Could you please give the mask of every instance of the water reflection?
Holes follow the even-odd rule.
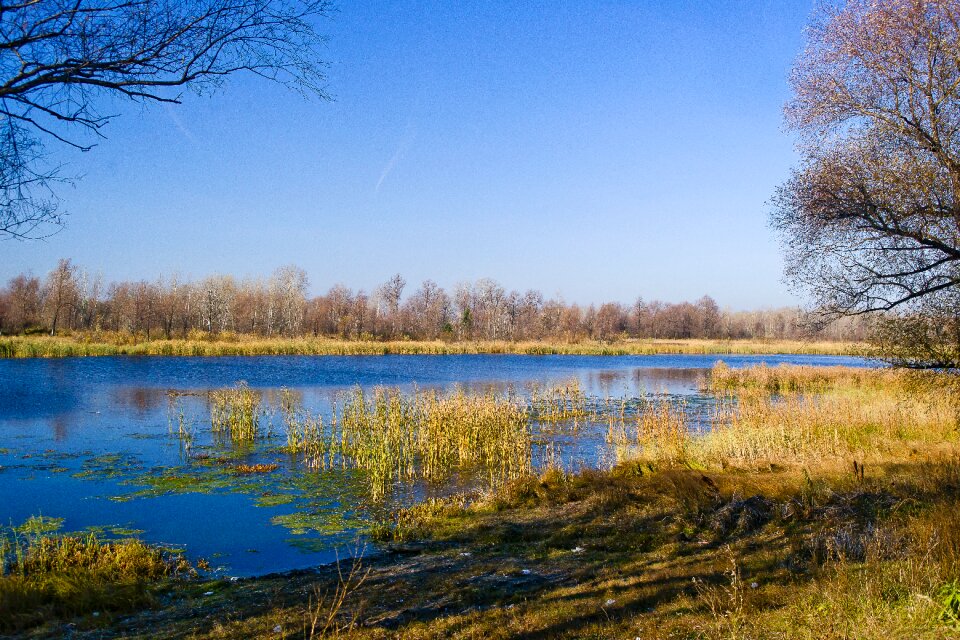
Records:
[[[112,396],[114,408],[125,409],[134,409],[137,413],[142,415],[157,410],[167,404],[169,394],[168,390],[151,387],[137,386],[139,387],[121,387],[114,390]]]
[[[67,438],[68,432],[68,425],[67,421],[63,415],[58,415],[53,418],[50,423],[53,439],[58,442],[62,442]]]
[[[704,369],[684,368],[659,368],[639,368],[634,370],[633,375],[636,390],[638,395],[646,393],[664,393],[684,395],[697,393],[706,381],[708,370]]]
[[[355,387],[398,386],[408,393],[414,389],[448,391],[458,386],[470,394],[530,395],[534,388],[576,381],[587,396],[623,398],[633,402],[651,392],[686,396],[693,427],[703,423],[696,412],[706,412],[710,404],[697,394],[706,372],[719,358],[707,356],[394,356],[366,357],[118,358],[0,361],[0,495],[0,523],[19,522],[36,513],[67,518],[67,526],[122,525],[144,530],[146,540],[181,545],[198,554],[226,553],[222,561],[236,574],[290,569],[322,561],[357,530],[361,501],[357,474],[342,469],[327,473],[304,474],[303,461],[277,451],[282,440],[270,441],[259,452],[232,445],[217,448],[210,437],[208,391],[245,381],[262,396],[275,432],[282,432],[281,388],[313,413],[327,414],[342,393]],[[602,431],[572,437],[559,428],[539,431],[533,454],[538,465],[559,454],[567,468],[598,464],[598,453],[606,447]],[[724,356],[730,366],[785,362],[863,366],[864,362],[853,358]],[[280,466],[275,473],[246,478],[231,472],[236,461],[260,462],[265,454]],[[191,444],[169,434],[178,411],[197,436]],[[394,498],[410,500],[411,488],[397,486]],[[424,489],[438,494],[451,489],[449,485]],[[309,534],[294,533],[302,525]]]

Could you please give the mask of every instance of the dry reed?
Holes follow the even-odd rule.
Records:
[[[261,433],[260,422],[261,418],[260,395],[254,391],[245,383],[241,382],[233,388],[213,391],[209,393],[209,400],[212,432],[218,435],[226,435],[234,442],[253,442]]]

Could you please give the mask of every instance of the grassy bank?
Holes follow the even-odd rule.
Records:
[[[164,586],[170,588],[172,579],[191,574],[193,569],[180,554],[149,546],[136,539],[103,540],[92,534],[56,534],[60,521],[35,516],[19,527],[2,532],[0,545],[0,633],[18,632],[51,620],[81,620],[81,626],[99,627],[109,623],[113,616],[155,604],[157,595]]]
[[[529,341],[525,342],[365,341],[344,340],[325,338],[275,338],[267,339],[250,336],[209,337],[201,340],[141,340],[125,335],[101,335],[93,334],[63,337],[33,336],[0,337],[0,357],[17,358],[129,355],[205,356],[256,355],[383,355],[390,354],[413,355],[466,354],[589,355],[712,354],[797,354],[820,355],[861,355],[867,352],[866,346],[858,343],[815,341],[709,340],[628,340],[607,343],[595,341],[561,343]]]
[[[723,397],[706,435],[688,434],[681,405],[653,402],[611,425],[610,441],[621,450],[621,461],[610,469],[566,473],[556,469],[516,479],[492,492],[450,497],[396,512],[376,533],[387,549],[351,573],[351,562],[310,572],[237,581],[210,582],[181,592],[155,609],[114,623],[109,632],[132,637],[261,638],[353,637],[357,638],[960,638],[960,382],[945,374],[835,368],[779,367],[734,371],[719,366],[708,384]],[[34,633],[54,637],[63,629],[53,624]]]

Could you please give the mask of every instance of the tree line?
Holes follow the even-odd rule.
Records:
[[[44,278],[24,273],[12,278],[0,292],[0,330],[3,334],[89,332],[115,332],[150,338],[183,338],[230,333],[281,337],[326,336],[348,339],[559,340],[638,338],[822,339],[861,340],[867,336],[866,321],[846,319],[823,327],[811,326],[797,307],[737,312],[720,308],[708,295],[694,302],[670,303],[637,299],[633,304],[609,302],[597,305],[580,305],[546,297],[538,290],[510,291],[491,279],[460,283],[448,292],[430,279],[411,290],[403,277],[397,274],[369,293],[336,284],[323,295],[310,297],[307,272],[294,265],[278,268],[269,278],[239,280],[222,274],[188,282],[175,276],[148,281],[104,283],[102,278],[78,267],[65,258]]]

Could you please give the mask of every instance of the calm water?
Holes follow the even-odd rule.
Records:
[[[65,530],[99,529],[116,536],[136,531],[144,540],[184,548],[191,557],[204,557],[226,575],[249,575],[306,567],[333,560],[335,548],[352,547],[358,531],[388,508],[414,499],[422,489],[398,487],[386,504],[370,504],[362,477],[355,472],[306,473],[300,463],[277,451],[283,437],[266,440],[253,449],[236,450],[209,440],[209,417],[204,392],[243,381],[263,392],[268,408],[281,387],[292,389],[313,412],[327,412],[335,395],[356,385],[449,389],[458,384],[470,390],[507,389],[523,395],[533,384],[548,385],[577,379],[587,395],[639,398],[655,392],[685,397],[692,408],[708,406],[711,398],[699,395],[699,381],[719,359],[736,368],[760,363],[865,366],[870,364],[857,358],[820,356],[556,356],[468,355],[460,356],[287,356],[198,358],[122,357],[0,361],[0,526],[18,525],[32,515],[64,518]],[[598,429],[562,451],[569,466],[603,464],[605,443]],[[185,392],[180,404],[199,435],[189,451],[170,432],[170,391]],[[277,472],[254,476],[238,476],[202,460],[212,457],[227,457],[236,462],[281,464]],[[280,418],[267,416],[281,436]],[[550,434],[541,434],[540,445],[550,441]]]

